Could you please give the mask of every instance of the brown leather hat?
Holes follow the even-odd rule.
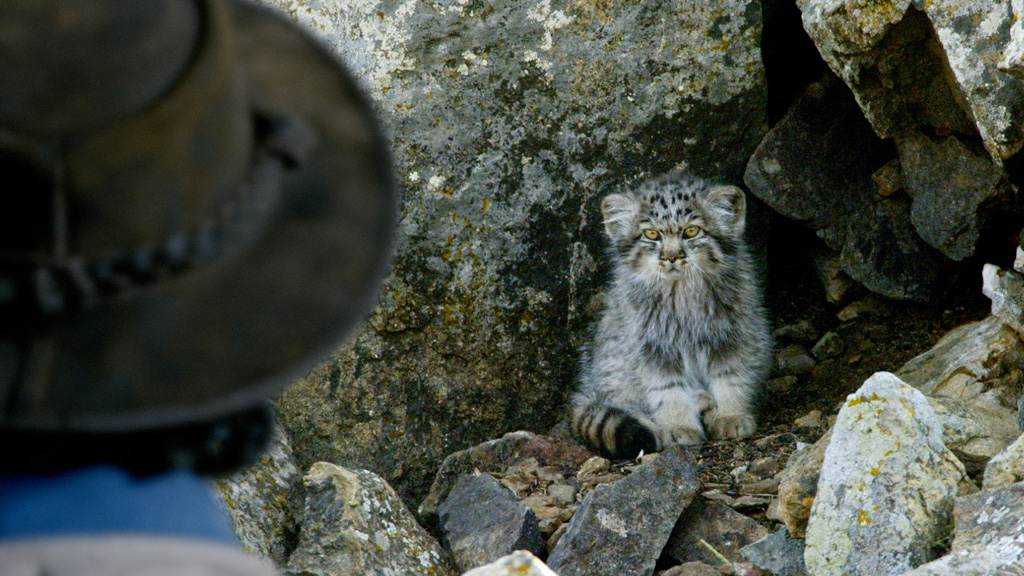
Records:
[[[385,141],[357,84],[329,52],[292,23],[264,9],[237,1],[15,0],[0,11],[0,295],[0,427],[24,430],[114,433],[203,422],[258,405],[331,352],[373,304],[390,252],[397,203]]]

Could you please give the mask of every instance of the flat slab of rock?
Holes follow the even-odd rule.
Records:
[[[740,550],[743,559],[751,563],[756,567],[769,574],[776,576],[807,576],[804,560],[805,542],[801,539],[790,538],[786,528],[782,527],[776,532],[758,541],[748,545]]]
[[[839,414],[827,449],[807,529],[805,559],[808,572],[817,576],[876,576],[899,575],[933,559],[932,546],[948,533],[959,482],[966,477],[963,466],[943,444],[941,425],[925,396],[890,373],[879,372],[867,380],[857,392],[849,396]]]
[[[769,535],[768,529],[750,518],[723,504],[712,502],[698,496],[680,517],[665,547],[664,552],[680,563],[699,561],[715,566],[721,564],[721,560],[699,541],[705,542],[730,561],[735,562],[743,561],[740,549]]]
[[[518,550],[525,550],[537,555],[544,554],[544,545],[535,514],[518,500],[513,493],[487,474],[467,474],[459,477],[455,485],[439,508],[440,516],[439,528],[444,542],[461,570],[468,570],[498,560]]]
[[[434,574],[441,576],[457,574],[455,566],[440,545],[420,527],[392,488],[380,476],[364,470],[350,470],[330,463],[320,462],[312,466],[303,480],[306,497],[298,543],[287,564],[286,571],[311,576],[392,576],[398,574]]]
[[[653,571],[656,562],[680,516],[699,488],[695,467],[687,450],[679,446],[670,446],[653,461],[642,465],[622,480],[596,487],[583,502],[548,559],[548,565],[562,576],[649,576]]]

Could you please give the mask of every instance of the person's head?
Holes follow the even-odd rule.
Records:
[[[396,203],[385,142],[357,85],[336,60],[305,33],[278,15],[237,0],[153,1],[82,0],[14,1],[0,11],[0,202],[0,439],[6,451],[2,466],[9,471],[45,470],[108,461],[147,473],[178,465],[216,472],[236,467],[264,442],[268,429],[267,398],[330,353],[371,307],[390,251]]]

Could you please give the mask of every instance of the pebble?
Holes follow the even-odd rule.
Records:
[[[793,375],[784,375],[768,380],[765,384],[766,390],[773,393],[786,393],[791,391],[798,381],[797,377]]]
[[[830,331],[823,335],[814,345],[811,350],[811,354],[820,361],[828,358],[833,358],[839,355],[843,352],[845,345],[841,337],[835,332]]]
[[[794,420],[793,425],[797,428],[814,428],[819,426],[822,424],[823,416],[822,412],[816,409]]]
[[[748,470],[763,477],[768,476],[773,476],[781,470],[781,464],[776,457],[767,456],[756,459],[748,465]]]
[[[787,375],[796,375],[806,373],[813,369],[815,363],[814,359],[802,345],[796,344],[790,344],[778,352],[777,359],[777,363],[781,373]]]
[[[773,331],[773,335],[776,340],[784,340],[805,342],[807,343],[814,342],[818,337],[820,333],[816,327],[808,320],[803,319],[791,324],[780,327]]]

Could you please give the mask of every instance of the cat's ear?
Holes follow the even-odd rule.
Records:
[[[635,218],[639,211],[639,202],[630,194],[616,194],[607,195],[602,201],[601,207],[606,233],[613,240],[619,239],[631,233]]]
[[[737,233],[742,232],[745,224],[746,202],[745,194],[740,188],[730,185],[720,185],[712,188],[708,193],[706,201],[718,221],[729,230]]]

